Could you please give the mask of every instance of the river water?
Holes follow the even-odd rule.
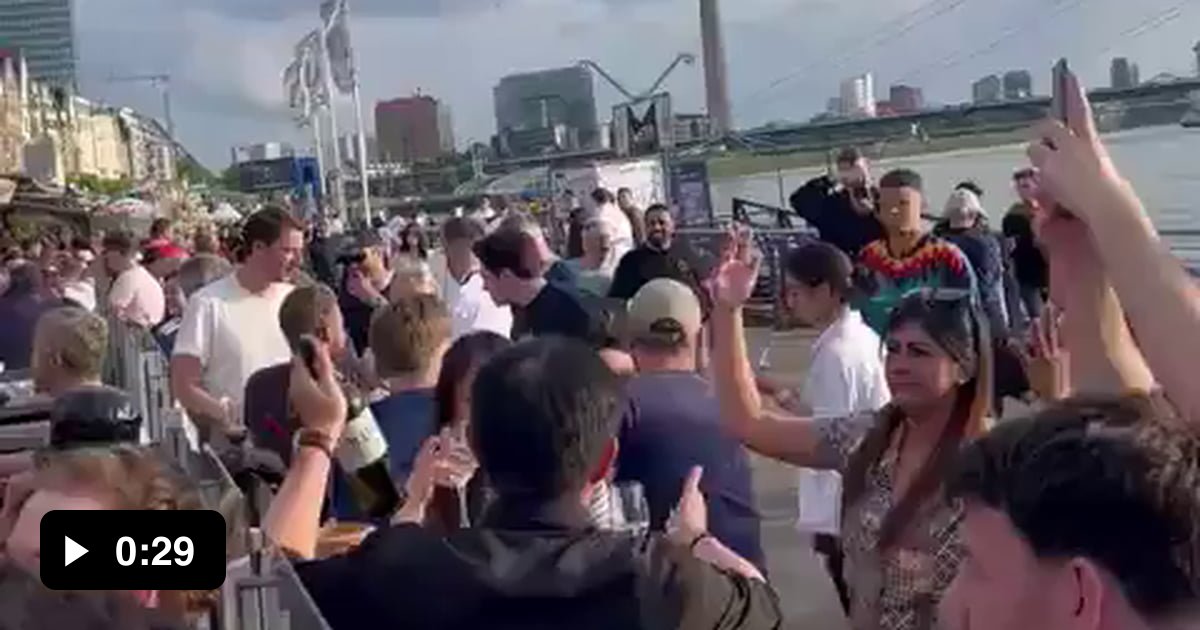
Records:
[[[1200,130],[1171,126],[1124,131],[1105,136],[1105,140],[1122,173],[1131,180],[1160,230],[1200,229]],[[924,178],[930,212],[939,214],[954,185],[965,179],[973,179],[986,190],[983,201],[995,226],[1015,199],[1011,184],[1011,173],[1028,164],[1023,144],[1002,146],[880,160],[873,164],[873,174],[877,177],[889,169],[903,166],[918,171]],[[711,186],[713,201],[720,214],[728,213],[733,198],[738,197],[786,207],[786,196],[810,178],[823,173],[823,168],[782,171],[714,181]],[[1194,253],[1190,251],[1185,256],[1191,260]],[[1200,247],[1194,254],[1200,258]]]

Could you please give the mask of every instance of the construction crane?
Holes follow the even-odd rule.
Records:
[[[690,53],[679,53],[671,64],[670,63],[649,88],[636,94],[632,93],[594,61],[585,59],[578,62],[579,66],[589,68],[597,73],[615,89],[628,99],[631,104],[637,104],[650,99],[680,64],[693,65],[697,57]]]
[[[168,135],[171,141],[175,143],[175,128],[172,113],[170,87],[171,77],[167,74],[148,74],[140,75],[109,76],[107,83],[147,83],[159,89],[162,93],[164,117]]]

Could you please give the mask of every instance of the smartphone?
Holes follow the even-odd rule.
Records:
[[[1052,87],[1051,116],[1065,125],[1069,125],[1068,113],[1066,105],[1067,101],[1068,81],[1070,74],[1070,68],[1066,59],[1062,58],[1054,65],[1052,73]]]
[[[313,377],[317,379],[316,362],[316,351],[315,342],[309,337],[305,336],[300,339],[298,348],[300,356]]]

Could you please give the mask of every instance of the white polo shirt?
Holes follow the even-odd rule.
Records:
[[[451,314],[452,330],[452,340],[479,331],[492,331],[507,338],[512,336],[513,316],[509,307],[497,305],[484,287],[482,275],[478,271],[470,273],[465,282],[459,283],[447,272],[446,280],[441,286],[444,300]]]
[[[811,364],[801,397],[811,407],[813,418],[846,418],[862,412],[878,411],[891,400],[883,365],[883,350],[880,338],[864,321],[857,311],[847,307],[838,319],[822,332],[814,344]],[[801,468],[798,481],[799,509],[797,528],[803,532],[837,534],[839,529],[841,500],[841,475],[837,472]]]

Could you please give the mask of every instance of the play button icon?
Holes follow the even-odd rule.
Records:
[[[68,566],[88,552],[86,548],[76,542],[69,537],[64,536],[65,545],[64,554],[64,566]]]

